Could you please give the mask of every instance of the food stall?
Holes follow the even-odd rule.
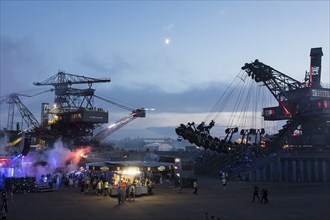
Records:
[[[125,189],[128,185],[135,184],[135,195],[137,196],[141,195],[152,194],[155,183],[154,179],[152,177],[162,172],[170,172],[175,168],[173,163],[150,161],[105,161],[103,162],[90,163],[86,164],[86,168],[91,171],[103,171],[107,179],[111,182],[110,191],[110,196],[116,196],[118,193],[118,187],[120,186]]]

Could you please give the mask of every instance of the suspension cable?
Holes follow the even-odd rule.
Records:
[[[244,73],[241,69],[240,71],[237,75],[232,81],[226,89],[225,91],[212,108],[210,112],[206,117],[204,121],[210,121],[210,120],[212,117],[215,122],[220,116],[220,115],[227,105],[231,98],[233,94],[234,94],[238,87],[235,85],[242,81],[244,81],[244,79],[242,77],[242,73]]]
[[[99,96],[94,94],[94,97],[98,98],[109,103],[121,108],[128,111],[132,111],[135,110],[131,108],[115,102]]]

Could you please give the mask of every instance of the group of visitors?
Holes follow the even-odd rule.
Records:
[[[269,203],[268,198],[268,190],[264,187],[262,187],[261,194],[261,198],[260,200],[259,193],[259,189],[257,185],[254,185],[253,188],[253,197],[252,202],[256,202],[255,201],[257,198],[259,202],[264,204],[268,204]],[[226,173],[221,171],[221,179],[224,191],[225,189],[226,191]],[[193,194],[197,195],[198,193],[198,185],[197,180],[196,178],[193,182],[193,187],[194,189]]]
[[[262,188],[261,193],[261,198],[260,200],[259,193],[259,189],[257,185],[254,185],[253,190],[253,197],[252,202],[255,202],[255,199],[258,199],[259,202],[264,204],[268,204],[268,190],[264,187]]]
[[[118,200],[118,205],[119,205],[127,200],[131,201],[135,201],[135,198],[136,188],[134,183],[130,185],[125,185],[121,186],[119,185],[117,190],[118,192],[117,196]]]

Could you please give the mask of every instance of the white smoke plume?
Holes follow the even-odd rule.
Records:
[[[50,175],[56,174],[69,173],[73,171],[77,171],[79,168],[79,163],[82,158],[81,156],[89,152],[90,152],[90,147],[84,148],[77,148],[74,152],[65,147],[61,141],[56,141],[52,149],[46,150],[33,152],[29,152],[28,155],[22,158],[22,165],[21,176],[33,176],[39,179],[43,175],[52,174]]]

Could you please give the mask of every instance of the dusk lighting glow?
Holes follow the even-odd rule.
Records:
[[[122,171],[121,172],[122,174],[127,175],[137,175],[141,173],[141,172],[138,167],[129,167],[129,168]]]

